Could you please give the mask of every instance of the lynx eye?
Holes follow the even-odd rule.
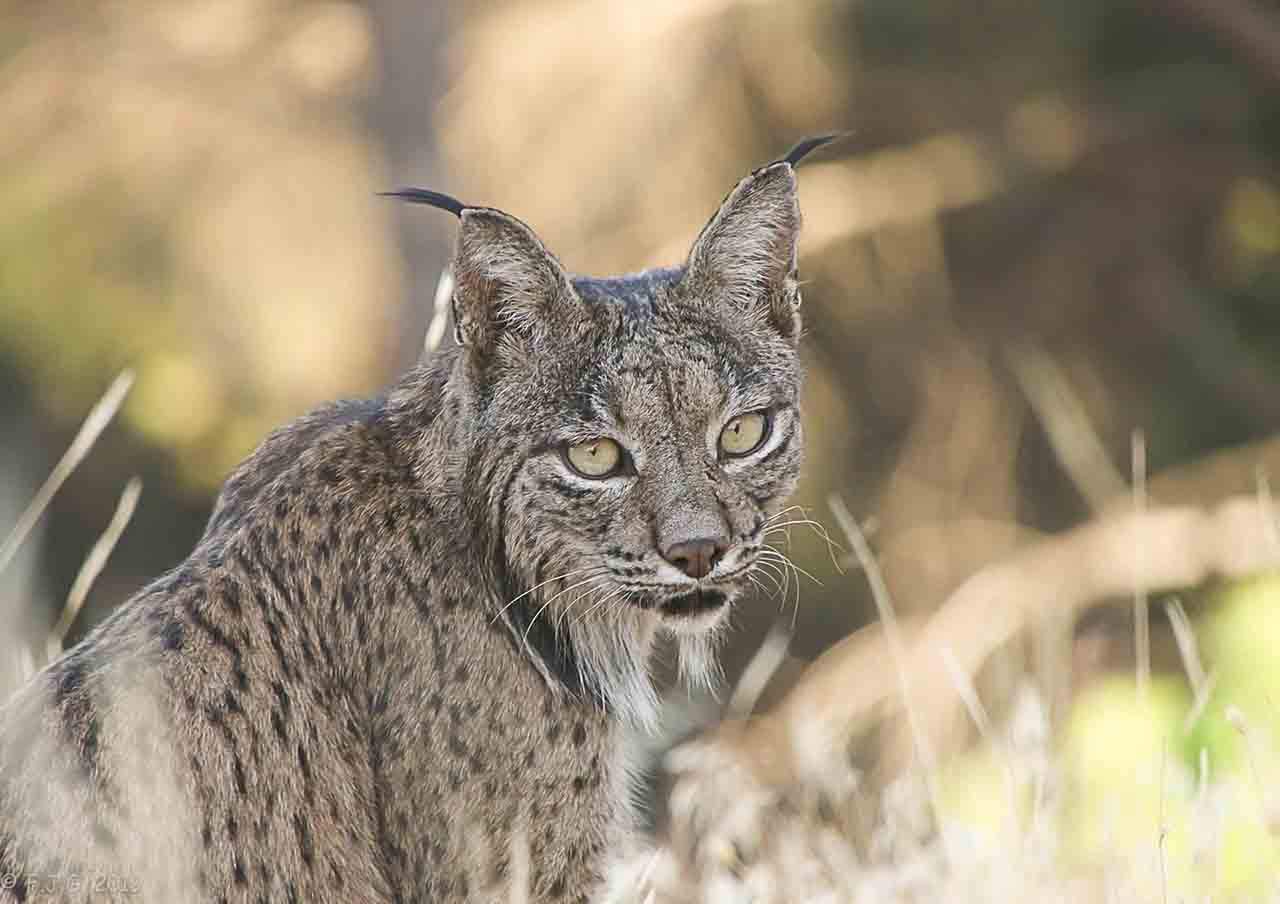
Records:
[[[752,412],[735,417],[726,424],[721,433],[719,443],[721,451],[728,457],[741,457],[749,454],[759,448],[767,437],[770,424],[766,412]]]
[[[619,471],[623,462],[623,452],[618,443],[610,439],[602,437],[567,446],[563,454],[572,469],[582,476],[595,479],[602,479],[613,475]]]

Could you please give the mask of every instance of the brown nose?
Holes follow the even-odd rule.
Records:
[[[709,538],[697,538],[671,545],[663,553],[664,558],[691,578],[699,579],[708,575],[727,549],[721,540]]]

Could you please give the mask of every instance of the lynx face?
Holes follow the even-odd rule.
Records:
[[[796,246],[800,221],[793,164],[819,140],[742,180],[703,229],[682,266],[615,278],[572,278],[525,224],[497,210],[468,207],[431,191],[411,190],[401,196],[451,210],[463,221],[453,266],[455,335],[462,348],[450,384],[464,387],[459,405],[471,439],[465,462],[465,493],[478,529],[488,542],[502,608],[499,613],[540,658],[581,674],[598,673],[606,697],[643,671],[643,662],[620,666],[660,628],[681,637],[681,663],[691,675],[712,670],[709,640],[732,601],[766,566],[765,532],[797,480],[803,445],[798,405],[801,382]]]
[[[733,311],[726,301],[702,298],[686,272],[662,271],[604,283],[579,280],[573,284],[584,315],[575,329],[538,347],[511,351],[494,370],[494,395],[504,401],[506,435],[518,434],[526,451],[507,492],[505,543],[512,565],[523,571],[528,588],[549,580],[559,595],[547,608],[552,618],[562,620],[604,615],[631,607],[656,613],[666,626],[685,631],[715,624],[759,563],[767,520],[795,486],[803,445],[798,406],[801,377],[794,342],[770,324]]]

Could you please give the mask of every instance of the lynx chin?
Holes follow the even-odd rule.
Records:
[[[0,901],[83,900],[89,886],[46,881],[51,876],[123,876],[130,882],[94,890],[94,900],[249,902],[475,902],[502,899],[518,872],[533,902],[589,901],[608,859],[637,833],[622,737],[654,723],[657,703],[647,661],[656,637],[673,636],[687,681],[714,680],[717,638],[730,610],[761,564],[765,533],[797,481],[801,452],[796,163],[827,138],[811,140],[740,181],[709,221],[680,266],[607,279],[571,276],[524,222],[420,188],[393,194],[450,211],[460,218],[452,300],[456,345],[431,355],[376,400],[335,403],[275,432],[228,479],[200,542],[185,561],[150,584],[0,708]]]

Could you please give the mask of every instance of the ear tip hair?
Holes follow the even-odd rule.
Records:
[[[378,192],[379,196],[392,197],[411,203],[423,204],[447,211],[460,218],[463,212],[470,207],[452,196],[431,190],[419,188],[404,188],[399,190]]]
[[[852,133],[848,131],[838,131],[809,137],[802,140],[793,147],[781,158],[777,162],[787,164],[794,168],[808,155],[813,151],[835,141],[846,137]]]

